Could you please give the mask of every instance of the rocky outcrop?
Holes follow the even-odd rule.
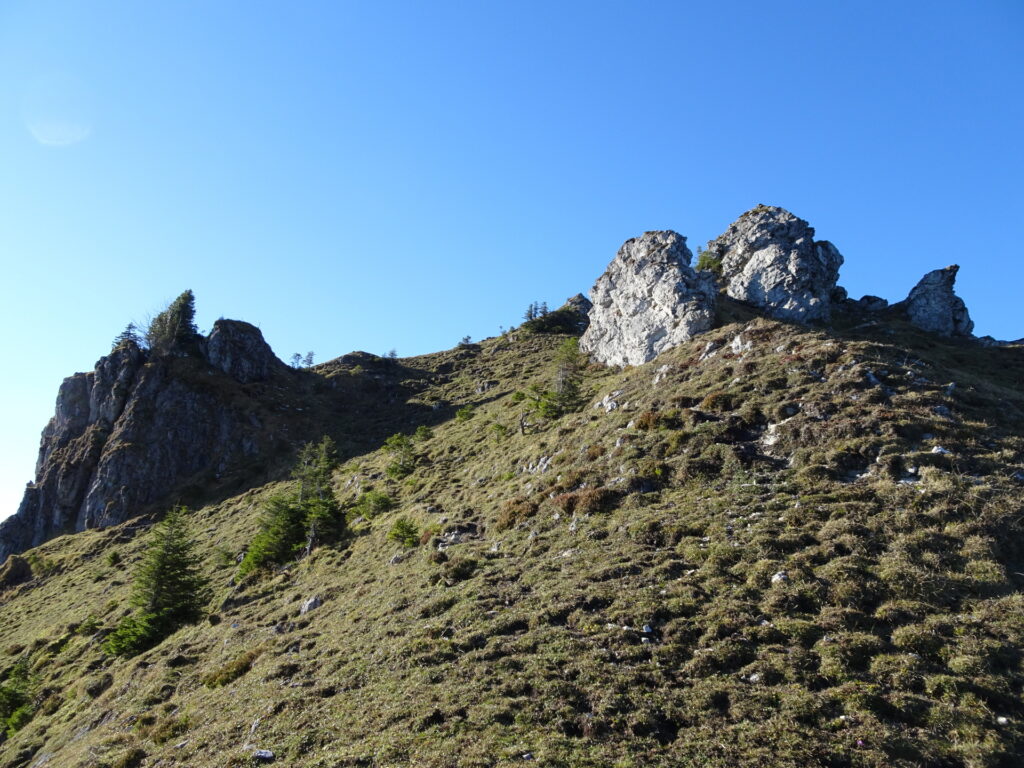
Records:
[[[563,306],[552,312],[545,312],[525,322],[522,327],[527,330],[537,333],[554,333],[581,334],[587,329],[589,322],[588,314],[591,308],[591,302],[581,294],[569,298]]]
[[[33,577],[32,569],[28,561],[21,557],[15,555],[8,558],[0,567],[0,591],[7,589],[29,580]]]
[[[907,299],[899,305],[904,308],[911,323],[924,330],[947,336],[970,336],[974,326],[964,302],[953,290],[959,265],[952,265],[945,268],[932,271],[926,274],[911,291]]]
[[[580,293],[566,300],[564,307],[580,314],[584,316],[588,315],[593,306],[592,302]]]
[[[589,314],[590,324],[580,341],[580,349],[606,365],[640,365],[713,326],[717,293],[713,275],[708,272],[695,272],[690,265],[692,255],[686,244],[686,238],[673,231],[652,231],[626,241],[590,293],[593,304]]]
[[[206,356],[209,363],[241,383],[249,383],[267,379],[274,368],[280,363],[263,337],[259,329],[249,323],[233,320],[220,319],[216,321],[206,343]]]
[[[94,371],[67,377],[59,389],[54,416],[43,431],[34,482],[28,485],[17,513],[0,524],[0,560],[61,534],[123,522],[193,478],[221,473],[239,461],[260,453],[262,423],[239,386],[267,378],[286,367],[275,358],[258,330],[249,324],[220,320],[207,340],[198,345],[205,357],[153,356],[127,340],[97,362]]]
[[[719,267],[724,290],[730,297],[753,305],[780,319],[805,323],[811,321],[829,319],[833,296],[843,257],[829,241],[814,241],[815,230],[806,222],[780,207],[761,205],[745,213],[720,236],[709,244],[707,254],[709,262]]]

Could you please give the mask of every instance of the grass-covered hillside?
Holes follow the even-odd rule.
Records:
[[[133,571],[148,544],[149,519],[58,538],[26,554],[32,578],[19,581],[13,558],[0,580],[0,701],[9,722],[0,753],[3,768],[234,767],[267,764],[329,768],[344,766],[1018,766],[1024,763],[1024,349],[941,340],[901,323],[842,322],[827,332],[769,321],[727,303],[720,327],[636,369],[584,368],[579,409],[543,420],[531,405],[557,378],[566,334],[524,331],[432,355],[394,361],[357,354],[318,366],[275,407],[332,435],[343,460],[333,475],[334,493],[349,517],[346,537],[278,570],[238,576],[238,559],[256,534],[265,501],[289,484],[282,479],[195,509],[188,520],[213,594],[201,622],[186,626],[149,651],[127,659],[105,654],[103,641],[127,612]],[[397,431],[411,436],[411,457],[382,446]]]

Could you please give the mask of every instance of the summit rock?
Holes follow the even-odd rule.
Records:
[[[728,296],[760,308],[775,318],[803,323],[829,319],[833,294],[844,258],[830,242],[814,240],[815,230],[806,222],[781,207],[761,205],[745,213],[720,236],[708,245],[708,258],[719,265],[724,289]]]
[[[589,294],[593,305],[589,314],[590,324],[580,341],[580,349],[602,363],[609,365],[639,365],[713,327],[717,294],[713,274],[706,272],[696,272],[690,265],[692,254],[686,244],[686,238],[673,231],[647,231],[641,236],[626,241]]]

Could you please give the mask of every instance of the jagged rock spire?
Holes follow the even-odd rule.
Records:
[[[959,265],[952,265],[941,269],[934,270],[926,274],[911,291],[904,303],[908,317],[915,326],[944,336],[970,336],[974,326],[964,302],[953,290]]]

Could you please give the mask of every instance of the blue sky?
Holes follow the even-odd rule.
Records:
[[[847,257],[839,281],[856,297],[868,292],[900,300],[926,270],[961,263],[958,286],[982,335],[1024,337],[1019,305],[1024,112],[1024,2],[1001,2],[477,2],[16,2],[0,3],[0,254],[4,267],[1,398],[6,410],[0,453],[0,517],[13,512],[33,469],[39,438],[63,376],[90,368],[128,321],[144,319],[186,288],[194,289],[202,329],[222,315],[256,322],[280,357],[313,349],[320,361],[355,349],[411,355],[450,347],[466,334],[479,339],[518,322],[527,303],[541,299],[553,306],[591,285],[624,240],[648,229],[672,228],[689,237],[694,250],[758,202],[781,205],[808,220]]]

